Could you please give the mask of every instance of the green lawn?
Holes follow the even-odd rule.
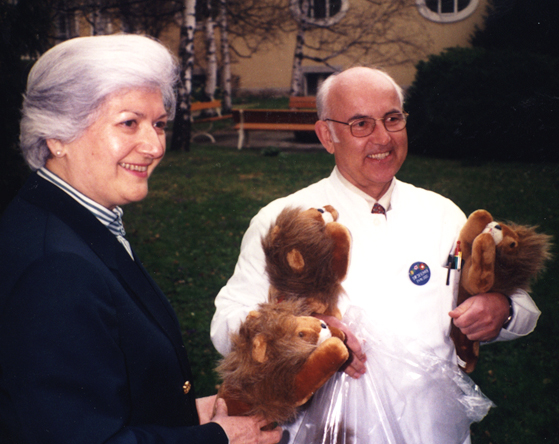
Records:
[[[189,153],[168,153],[150,181],[150,195],[144,201],[125,207],[125,225],[131,242],[149,270],[170,300],[179,316],[185,340],[197,379],[195,383],[200,396],[215,393],[216,378],[213,369],[218,358],[209,338],[209,325],[214,311],[213,300],[234,269],[242,236],[252,218],[261,207],[273,199],[290,193],[329,174],[333,166],[333,158],[325,152],[281,153],[277,156],[266,156],[255,150],[240,151],[210,146],[194,145]],[[483,348],[479,365],[472,377],[497,406],[482,422],[473,427],[473,442],[501,444],[530,443],[559,443],[559,379],[558,374],[559,300],[556,283],[559,267],[555,260],[535,286],[532,294],[543,313],[536,331],[529,337],[509,343],[492,344]],[[398,176],[402,180],[433,190],[452,199],[468,214],[479,207],[489,210],[496,218],[540,226],[542,230],[559,238],[559,164],[469,163],[414,157],[409,157]]]

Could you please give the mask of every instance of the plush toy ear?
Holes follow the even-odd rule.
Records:
[[[262,363],[266,361],[266,351],[267,345],[265,340],[262,334],[257,334],[254,339],[253,342],[252,356],[255,361]]]
[[[280,228],[277,224],[276,226],[274,226],[271,232],[271,238],[272,242],[275,241],[276,238],[280,230]]]
[[[292,249],[287,255],[287,259],[288,263],[293,270],[297,272],[301,272],[303,270],[305,263],[304,259],[301,253],[296,249]]]

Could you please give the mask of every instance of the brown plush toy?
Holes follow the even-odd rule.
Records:
[[[309,209],[304,211],[300,208],[286,208],[281,212],[276,221],[262,241],[266,259],[266,271],[270,281],[269,302],[277,302],[287,300],[304,299],[312,312],[341,317],[337,307],[339,296],[343,291],[341,284],[348,271],[351,237],[348,228],[337,222],[338,212],[331,206],[327,205],[322,209]]]
[[[217,370],[223,381],[217,395],[224,399],[227,405],[229,415],[237,416],[248,415],[261,415],[270,422],[283,423],[294,417],[298,406],[303,404],[345,363],[349,356],[348,350],[344,344],[345,335],[337,329],[328,327],[322,320],[306,315],[309,311],[299,302],[281,302],[260,304],[258,311],[251,312],[236,334],[232,334],[232,350],[221,362]]]
[[[508,296],[516,289],[529,290],[530,283],[544,267],[546,260],[550,259],[551,236],[535,232],[535,228],[513,224],[505,224],[493,221],[491,214],[484,210],[477,210],[470,215],[459,236],[463,264],[459,283],[458,306],[472,295],[490,292],[498,292]],[[479,355],[479,342],[470,340],[452,323],[451,336],[455,344],[458,357],[464,362],[460,365],[467,373],[471,373],[475,368]]]

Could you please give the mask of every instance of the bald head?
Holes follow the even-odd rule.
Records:
[[[391,88],[395,90],[399,98],[401,107],[403,106],[404,96],[402,88],[387,74],[383,71],[378,69],[365,67],[354,67],[337,74],[333,74],[326,79],[321,85],[317,94],[317,108],[318,118],[322,120],[328,117],[333,106],[335,106],[337,96],[343,96],[349,92],[360,89],[365,85],[373,86],[382,89]]]

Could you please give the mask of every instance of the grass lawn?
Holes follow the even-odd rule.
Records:
[[[292,192],[329,174],[334,164],[332,157],[325,152],[280,153],[276,156],[265,156],[254,150],[239,151],[211,146],[193,145],[189,153],[168,153],[150,181],[150,194],[144,201],[125,207],[125,224],[129,238],[147,268],[169,298],[178,314],[196,377],[195,382],[199,396],[215,393],[217,383],[213,369],[219,357],[209,340],[209,327],[214,310],[213,299],[234,270],[242,236],[252,216],[269,201]],[[474,443],[513,444],[559,443],[559,356],[557,352],[559,331],[558,262],[554,261],[533,289],[532,295],[543,313],[536,331],[528,337],[509,343],[499,343],[483,347],[480,362],[472,377],[497,406],[483,421],[472,428]],[[400,179],[437,192],[452,199],[468,214],[479,207],[489,210],[496,218],[540,226],[543,231],[559,239],[559,164],[467,163],[410,156],[398,175]]]

